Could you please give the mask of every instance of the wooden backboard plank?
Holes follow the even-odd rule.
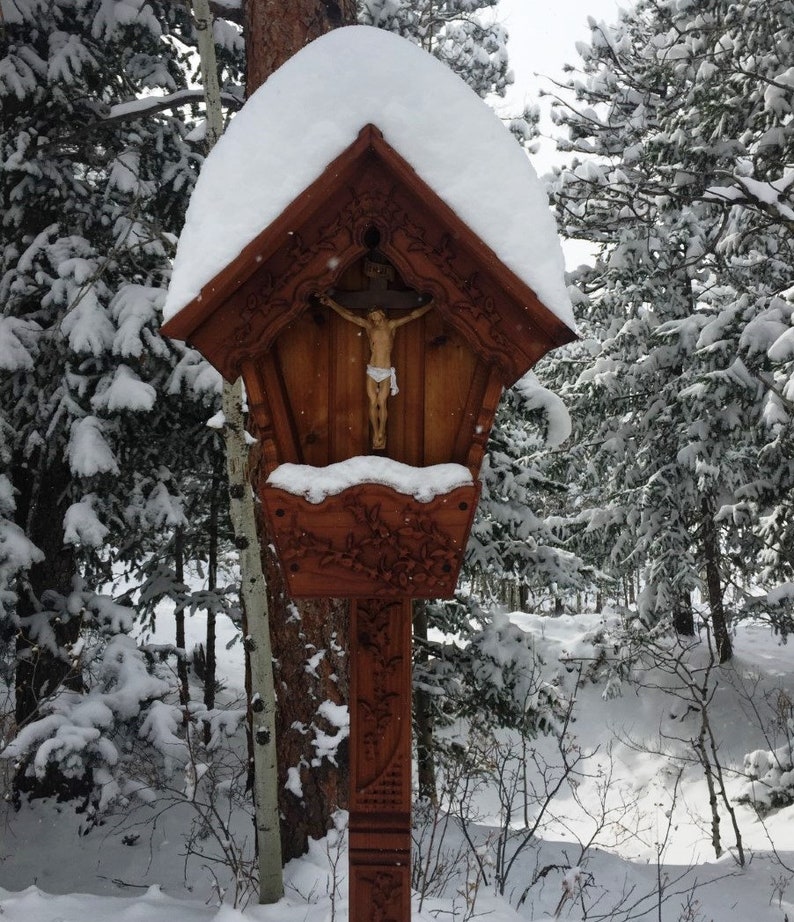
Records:
[[[329,463],[328,453],[329,431],[329,373],[331,336],[327,311],[316,306],[306,311],[285,329],[276,345],[286,393],[303,463],[319,466]]]

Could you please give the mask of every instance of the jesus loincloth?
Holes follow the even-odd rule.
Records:
[[[367,365],[367,375],[377,383],[380,383],[388,378],[390,381],[390,392],[393,397],[400,392],[396,380],[396,371],[394,367],[387,368],[383,368],[371,365]]]

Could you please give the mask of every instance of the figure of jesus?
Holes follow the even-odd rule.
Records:
[[[383,450],[386,446],[387,402],[389,394],[396,395],[398,391],[395,368],[392,364],[391,355],[396,329],[420,317],[429,311],[433,305],[432,301],[397,319],[389,320],[383,309],[375,306],[364,316],[358,315],[339,304],[327,295],[318,295],[320,303],[332,309],[346,320],[366,330],[370,348],[370,356],[366,372],[366,385],[369,404],[369,417],[372,430],[372,449]]]

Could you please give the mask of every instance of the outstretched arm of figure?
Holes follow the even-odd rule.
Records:
[[[325,294],[319,294],[318,299],[320,303],[332,309],[338,314],[346,320],[359,326],[366,328],[367,324],[366,320],[341,305]]]
[[[430,302],[402,317],[391,322],[393,330],[412,321],[422,316],[430,310],[434,306],[434,302],[432,299]]]

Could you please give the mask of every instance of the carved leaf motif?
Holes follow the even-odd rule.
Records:
[[[471,511],[475,508],[478,490],[475,486],[463,487],[427,503],[411,500],[389,488],[362,483],[316,505],[278,490],[265,488],[262,493],[275,542],[293,592],[302,595],[345,593],[353,597],[380,598],[391,596],[442,596],[452,592],[462,557]]]

